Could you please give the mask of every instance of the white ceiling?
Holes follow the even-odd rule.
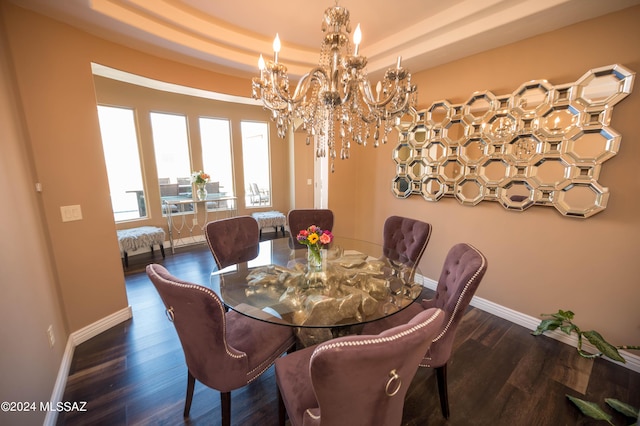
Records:
[[[62,21],[104,38],[151,53],[220,72],[249,76],[257,74],[258,55],[272,56],[272,39],[278,33],[283,43],[278,59],[288,67],[290,75],[298,77],[317,64],[322,34],[320,29],[324,10],[334,4],[334,0],[235,0],[10,0],[16,4]],[[640,0],[340,0],[338,4],[350,10],[352,28],[360,22],[363,34],[360,53],[368,57],[368,72],[373,74],[395,64],[397,56],[403,56],[403,65],[414,72],[585,20],[638,4]]]

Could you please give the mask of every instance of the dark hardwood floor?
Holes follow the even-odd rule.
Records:
[[[441,416],[434,371],[420,368],[410,387],[405,404],[403,425],[546,425],[544,426],[601,424],[584,416],[565,398],[567,394],[594,401],[604,407],[604,398],[611,397],[640,406],[640,374],[603,360],[592,361],[581,358],[572,347],[544,336],[534,337],[524,328],[474,308],[469,308],[458,329],[453,355],[448,367],[451,416],[448,421]],[[87,401],[86,412],[59,413],[58,425],[220,425],[220,393],[197,383],[189,420],[182,417],[187,377],[183,354],[173,326],[166,318],[160,298],[144,272],[144,266],[153,260],[147,255],[131,256],[126,278],[128,299],[133,311],[133,319],[116,326],[78,346],[75,350],[63,401]],[[260,378],[244,388],[232,392],[232,425],[276,425],[278,416],[275,378],[272,367]],[[192,282],[208,285],[213,260],[206,244],[178,250],[173,256],[168,249],[164,262],[157,251],[153,261],[163,264],[175,275]],[[614,425],[627,425],[634,422],[614,413]]]

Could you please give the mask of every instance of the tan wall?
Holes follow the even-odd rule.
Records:
[[[338,162],[335,175],[330,176],[330,206],[336,213],[336,233],[352,233],[363,239],[372,233],[378,238],[385,217],[396,214],[422,219],[433,224],[433,234],[421,266],[427,277],[437,279],[448,248],[459,241],[473,243],[488,256],[489,269],[478,291],[480,297],[534,317],[561,309],[572,309],[576,314],[576,322],[584,328],[597,330],[616,344],[640,344],[640,243],[640,180],[636,174],[640,156],[640,119],[640,90],[637,83],[635,91],[615,107],[611,126],[622,135],[621,149],[617,156],[603,164],[599,180],[611,193],[606,211],[587,219],[566,218],[551,207],[533,207],[523,212],[506,211],[499,203],[483,202],[474,207],[463,206],[452,198],[430,203],[417,196],[406,199],[395,199],[390,190],[395,169],[391,154],[394,143],[365,153],[354,152],[350,161]],[[466,102],[474,91],[490,90],[497,95],[509,94],[526,81],[546,78],[552,85],[574,82],[590,69],[618,63],[636,72],[640,71],[640,7],[634,8],[559,30],[414,74],[419,93],[419,108],[426,108],[436,100],[447,99],[454,103]]]
[[[90,63],[95,62],[150,78],[233,95],[249,96],[249,82],[161,59],[104,41],[0,0],[9,47],[1,53],[17,77],[14,84],[2,68],[0,102],[3,199],[10,198],[12,207],[2,215],[2,282],[5,293],[3,308],[14,321],[2,327],[2,340],[12,346],[2,357],[3,393],[8,399],[45,400],[43,393],[49,394],[68,334],[119,310],[127,305],[95,109],[96,101]],[[607,210],[587,220],[565,218],[551,208],[533,208],[521,213],[506,211],[499,204],[484,202],[475,207],[464,207],[451,198],[433,204],[416,197],[406,200],[394,199],[389,188],[396,169],[390,156],[394,143],[376,149],[354,146],[351,160],[336,162],[336,172],[330,176],[330,206],[336,213],[335,232],[380,241],[383,219],[394,213],[424,219],[434,224],[434,233],[422,265],[423,273],[436,280],[448,248],[460,241],[472,242],[488,256],[490,265],[478,296],[532,316],[562,308],[575,310],[581,327],[597,329],[614,343],[637,343],[640,335],[639,277],[640,182],[635,173],[639,152],[640,123],[636,116],[640,108],[640,97],[635,92],[616,107],[611,126],[623,135],[621,152],[603,166],[599,182],[612,190]],[[615,63],[640,71],[640,7],[617,13],[415,74],[421,108],[443,98],[462,103],[476,90],[491,90],[498,95],[509,93],[527,80],[545,78],[555,85],[573,81],[589,69]],[[81,204],[84,220],[77,222],[61,223],[59,206]],[[58,346],[49,351],[45,329],[51,323],[58,334]],[[308,194],[297,182],[291,196],[301,200]],[[42,182],[44,191],[37,195],[30,191],[34,182]],[[17,107],[5,88],[14,86],[19,103]],[[295,156],[313,153],[305,145]],[[24,136],[18,120],[24,115]]]
[[[0,26],[0,144],[0,199],[5,200],[0,222],[0,288],[2,292],[0,299],[0,311],[3,315],[0,337],[5,346],[0,357],[0,401],[49,401],[65,346],[67,332],[58,294],[53,265],[49,256],[49,243],[42,219],[42,207],[39,196],[35,190],[35,177],[19,105],[14,89],[15,82],[10,59],[7,54],[4,32]],[[0,412],[0,424],[42,424],[45,412]],[[50,348],[47,333],[48,326],[52,326],[56,343]],[[0,9],[0,23],[3,13]]]
[[[302,131],[298,131],[294,133],[293,149],[295,158],[293,166],[294,170],[293,186],[295,190],[291,208],[302,209],[314,208],[314,186],[307,184],[308,179],[314,180],[314,166],[315,150],[312,144],[306,146],[306,133]]]
[[[52,254],[63,303],[68,332],[73,332],[127,306],[123,274],[110,204],[108,186],[97,117],[92,62],[162,81],[240,96],[250,96],[250,81],[218,74],[161,59],[111,43],[3,1],[10,53],[13,59],[17,77],[17,89],[23,104],[37,176],[43,186],[42,199],[46,226],[52,242]],[[82,221],[61,223],[60,206],[81,204],[83,217]],[[288,180],[287,169],[275,171],[273,185],[281,185]],[[283,190],[283,197],[276,201],[288,209],[289,193]],[[271,155],[276,159],[287,152],[274,148]]]

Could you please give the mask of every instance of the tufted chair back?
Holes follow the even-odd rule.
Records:
[[[449,251],[446,257],[437,286],[435,297],[429,300],[425,299],[418,303],[413,303],[403,310],[392,316],[366,324],[363,329],[363,333],[372,334],[399,324],[423,310],[434,308],[442,309],[445,313],[445,322],[443,327],[434,339],[420,364],[421,367],[431,367],[435,368],[443,417],[449,418],[449,412],[447,381],[447,363],[451,355],[457,327],[461,320],[487,269],[487,261],[484,255],[474,247],[464,242],[453,246]]]
[[[295,339],[291,328],[255,320],[233,311],[226,312],[220,299],[213,291],[208,288],[181,280],[168,272],[162,265],[151,264],[146,267],[146,273],[158,292],[166,309],[167,316],[174,326],[180,340],[187,366],[187,391],[183,416],[188,417],[194,392],[196,380],[211,388],[220,391],[221,403],[222,425],[230,425],[231,401],[231,391],[243,387],[257,378],[273,364],[275,360],[294,345]]]
[[[483,254],[474,247],[464,242],[453,246],[448,253],[443,266],[434,298],[422,301],[422,307],[426,309],[434,307],[440,308],[445,312],[446,318],[445,326],[435,339],[432,345],[423,360],[420,366],[429,367],[439,367],[446,364],[451,355],[456,329],[461,320],[463,315],[478,287],[487,269],[487,261]]]
[[[248,261],[257,257],[259,250],[259,228],[256,220],[250,216],[239,216],[230,218],[218,220],[207,223],[205,230],[207,242],[219,269],[222,269],[230,265]]]
[[[315,225],[324,230],[332,231],[334,220],[334,216],[332,211],[328,209],[295,209],[288,212],[288,221],[290,236],[289,245],[291,249],[306,249],[306,246],[297,242],[296,238],[300,230],[307,229],[310,225]]]
[[[198,380],[210,387],[223,391],[228,391],[246,385],[247,355],[229,346],[225,338],[226,326],[226,317],[223,305],[217,295],[208,288],[181,280],[173,276],[161,265],[153,264],[147,266],[147,273],[163,301],[167,310],[167,314],[175,327],[181,343],[189,372]]]
[[[390,259],[413,266],[417,266],[425,250],[430,238],[432,228],[430,224],[418,220],[397,216],[390,216],[385,220],[383,231],[383,254]]]
[[[419,313],[407,323],[374,335],[347,336],[334,339],[316,346],[297,351],[276,361],[276,379],[292,426],[329,425],[401,425],[405,397],[417,369],[419,361],[444,322],[444,315],[440,309],[431,309]]]

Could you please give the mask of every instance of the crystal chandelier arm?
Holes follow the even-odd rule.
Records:
[[[302,76],[296,87],[296,89],[292,98],[291,101],[297,104],[301,102],[309,89],[309,87],[314,80],[318,82],[324,88],[328,79],[326,72],[322,67],[316,67],[306,74]]]
[[[324,87],[326,84],[327,78],[325,70],[320,67],[316,67],[302,77],[298,83],[292,96],[288,95],[288,90],[282,90],[283,86],[288,87],[288,83],[286,73],[276,72],[269,72],[267,77],[269,81],[268,86],[272,88],[271,92],[274,98],[286,104],[294,105],[300,104],[303,101],[310,86],[314,80]],[[286,105],[285,105],[280,108],[275,108],[281,110],[286,109]],[[283,80],[286,84],[282,84]],[[273,105],[273,101],[269,103]]]
[[[362,80],[359,84],[359,88],[363,95],[363,100],[368,107],[375,109],[384,109],[391,101],[395,97],[398,92],[397,87],[394,87],[388,97],[378,102],[372,93],[370,85],[368,81],[362,82]],[[405,99],[409,98],[406,95]]]

